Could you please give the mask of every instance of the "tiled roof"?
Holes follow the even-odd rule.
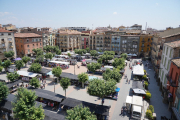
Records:
[[[0,29],[0,33],[9,33],[13,31],[3,30],[5,29]]]
[[[180,40],[171,42],[167,43],[163,43],[166,44],[168,46],[172,47],[173,48],[180,47]]]
[[[41,35],[33,33],[15,33],[14,36],[17,37],[25,38],[26,37],[43,37]]]
[[[178,59],[172,59],[171,61],[178,67],[180,67],[180,58]]]
[[[75,31],[74,30],[70,31],[71,30],[67,30],[65,31],[59,31],[60,34],[81,34],[81,32]]]

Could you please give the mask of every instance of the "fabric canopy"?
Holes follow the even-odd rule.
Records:
[[[7,84],[8,88],[14,87],[13,86],[23,82],[24,81],[18,80],[14,82],[12,82]]]
[[[56,112],[44,109],[44,112],[45,116],[44,120],[65,120],[66,118],[66,114],[61,114],[62,111],[58,113],[56,113]]]
[[[13,60],[16,60],[14,61],[23,60],[21,58],[17,58]]]
[[[119,90],[121,89],[117,87],[115,90],[117,92],[121,91]]]
[[[134,93],[137,94],[144,94],[145,96],[146,92],[142,89],[135,88],[134,90],[133,88]]]
[[[144,89],[143,84],[141,81],[133,81],[132,85],[132,89],[139,88],[140,89]]]
[[[99,105],[91,103],[86,102],[71,98],[67,98],[60,104],[63,105],[70,107],[74,107],[78,105],[82,105],[81,104],[86,107],[89,107],[90,111],[96,113],[97,114],[104,115],[108,116],[109,114],[109,112],[110,106]]]
[[[78,76],[73,74],[69,73],[62,72],[60,77],[65,78],[66,77],[73,80],[78,80]]]
[[[133,75],[137,75],[142,76],[144,75],[144,71],[143,66],[137,65],[133,67]]]
[[[17,71],[18,74],[23,76],[32,77],[36,77],[38,74],[30,72],[24,71]]]

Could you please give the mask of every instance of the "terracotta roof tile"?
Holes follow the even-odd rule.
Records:
[[[15,33],[14,36],[17,37],[25,38],[26,37],[43,37],[41,35],[33,33]]]
[[[166,45],[171,47],[174,48],[180,47],[180,40],[176,41],[170,42],[169,43],[165,43]]]
[[[176,67],[180,67],[180,58],[178,59],[172,59],[171,61],[176,65],[178,66]]]
[[[12,33],[14,31],[3,30],[5,29],[0,29],[0,33],[10,33],[11,32]]]

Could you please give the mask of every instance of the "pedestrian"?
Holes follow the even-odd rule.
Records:
[[[45,83],[43,83],[43,87],[45,88]]]
[[[121,110],[121,116],[123,113],[123,107]]]
[[[126,80],[127,84],[128,82],[128,77]]]
[[[129,85],[130,83],[130,78],[129,80]]]
[[[102,106],[104,103],[104,97],[102,100]]]

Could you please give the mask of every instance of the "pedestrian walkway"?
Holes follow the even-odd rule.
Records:
[[[168,105],[163,103],[163,97],[161,96],[161,92],[159,90],[159,86],[158,86],[155,78],[154,77],[155,73],[153,69],[149,69],[146,67],[144,67],[144,68],[149,75],[150,77],[150,82],[149,87],[148,87],[150,92],[152,96],[150,100],[150,105],[153,105],[154,107],[154,111],[156,114],[157,120],[160,120],[161,118],[161,116],[166,116],[169,120],[171,116],[170,110],[169,112],[168,108]]]

